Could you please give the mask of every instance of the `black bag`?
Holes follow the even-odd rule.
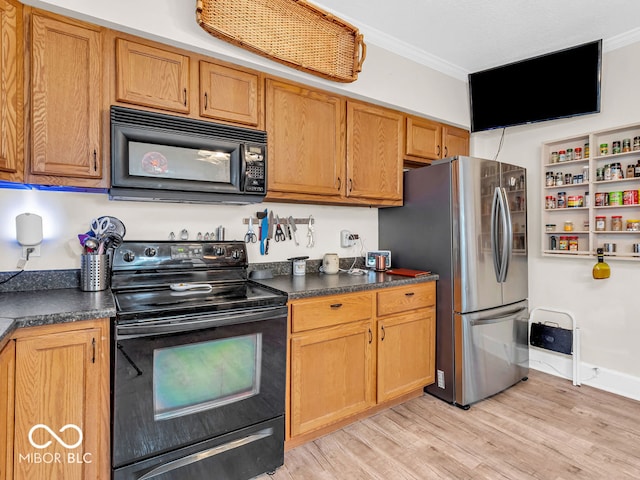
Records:
[[[544,323],[538,322],[531,324],[530,341],[530,345],[540,348],[550,350],[569,355],[573,354],[572,353],[573,330],[561,328],[558,325],[554,326]]]

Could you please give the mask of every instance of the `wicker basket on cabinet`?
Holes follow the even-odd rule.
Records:
[[[366,46],[363,41],[363,37],[356,28],[328,13],[302,0],[197,0],[196,21],[206,31],[216,37],[240,47],[302,71],[335,81],[347,83],[355,81],[362,67],[366,54]]]

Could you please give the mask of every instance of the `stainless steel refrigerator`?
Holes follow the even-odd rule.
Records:
[[[528,302],[526,182],[526,170],[522,167],[485,159],[460,156],[436,161],[431,165],[404,172],[404,206],[379,209],[379,249],[391,250],[392,266],[428,270],[438,274],[436,316],[436,382],[425,389],[428,393],[464,408],[505,389],[527,377],[529,360],[528,341]]]

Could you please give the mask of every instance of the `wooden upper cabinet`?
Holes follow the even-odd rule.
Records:
[[[262,99],[263,85],[262,79],[259,74],[206,61],[200,61],[200,116],[220,120],[232,121],[254,127],[259,125],[260,104]]]
[[[469,145],[470,135],[469,131],[461,128],[445,125],[443,128],[443,133],[444,153],[443,158],[458,155],[465,156],[469,155]]]
[[[0,180],[16,182],[22,182],[24,178],[24,144],[23,121],[23,35],[22,6],[19,2],[12,0],[0,0]]]
[[[467,130],[419,117],[406,116],[406,138],[405,159],[408,163],[421,164],[429,164],[434,160],[459,155],[468,155],[470,134]]]
[[[189,113],[190,109],[189,96],[190,60],[188,56],[120,38],[116,38],[116,101],[151,107],[174,112]]]
[[[402,201],[402,168],[403,146],[403,115],[393,110],[353,101],[347,101],[347,197],[365,200],[376,199],[370,203],[389,205],[399,205]]]
[[[103,93],[102,64],[102,35],[99,27],[48,15],[34,11],[31,16],[31,154],[28,178],[33,183],[56,184],[69,184],[79,186],[107,186],[97,180],[103,179],[101,141],[101,113]],[[64,177],[75,177],[72,181]]]
[[[337,201],[343,196],[345,181],[345,145],[344,138],[345,116],[345,102],[342,97],[296,85],[268,79],[266,83],[266,129],[268,136],[268,170],[267,174],[268,190],[267,198],[271,200],[306,200],[312,202]]]
[[[408,116],[406,120],[406,155],[419,157],[429,159],[440,159],[443,150],[442,143],[442,124],[425,119]]]

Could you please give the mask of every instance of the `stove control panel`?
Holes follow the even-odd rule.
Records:
[[[114,252],[112,263],[113,271],[140,269],[138,270],[173,268],[215,268],[220,267],[247,268],[247,258],[246,245],[240,241],[209,241],[201,242],[179,241],[125,241]]]
[[[170,247],[170,253],[171,259],[197,259],[202,258],[203,254],[202,255],[203,250],[202,246],[198,245],[175,245]]]

